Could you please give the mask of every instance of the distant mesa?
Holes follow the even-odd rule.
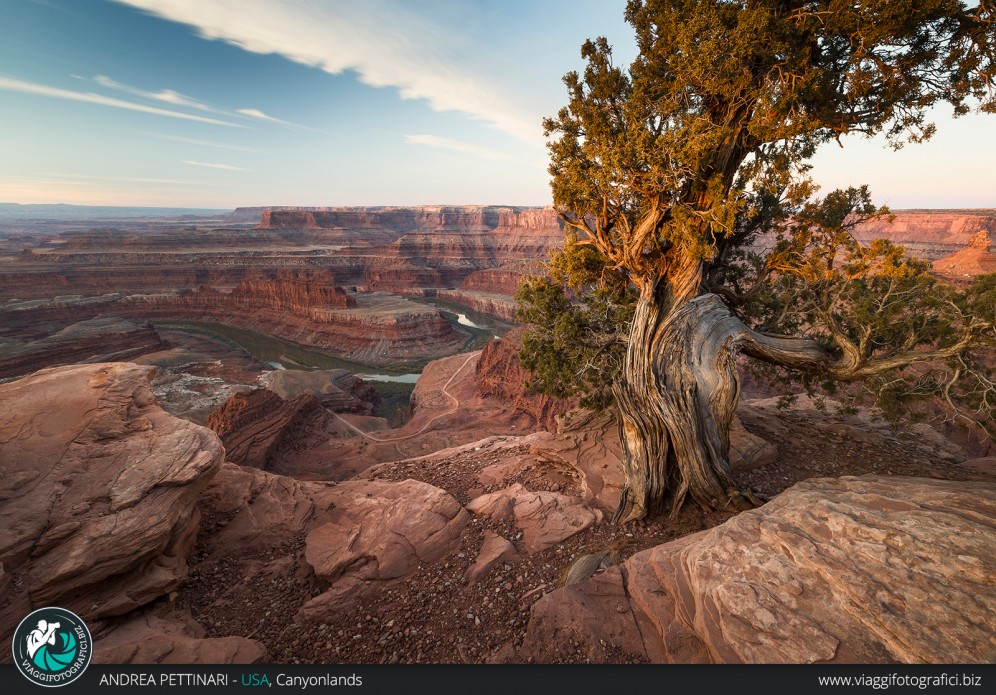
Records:
[[[894,218],[891,222],[886,218],[866,222],[858,226],[854,232],[859,241],[866,242],[881,237],[904,246],[911,254],[932,261],[940,259],[965,247],[983,231],[991,234],[996,232],[996,210],[980,209],[976,210],[908,210],[894,211]]]

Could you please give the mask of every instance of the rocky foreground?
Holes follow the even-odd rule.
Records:
[[[743,411],[756,430],[737,436],[741,456],[736,475],[777,497],[759,509],[737,515],[684,509],[674,520],[655,519],[621,528],[606,523],[619,491],[618,452],[610,422],[578,419],[561,430],[489,437],[423,456],[386,462],[340,482],[306,481],[232,463],[215,432],[165,414],[152,397],[150,369],[125,362],[52,368],[0,386],[0,445],[0,632],[8,639],[19,619],[34,607],[55,603],[79,612],[95,632],[98,662],[587,662],[988,662],[996,658],[992,617],[996,612],[996,493],[992,458],[969,461],[919,439],[840,420],[819,431],[805,409],[775,418]],[[458,395],[478,380],[466,359],[449,358],[439,381]],[[441,425],[455,413],[441,397],[434,416]]]
[[[996,655],[996,641],[991,620],[996,613],[992,545],[996,515],[996,491],[991,483],[953,483],[944,481],[868,476],[810,480],[797,484],[760,509],[740,514],[721,526],[641,552],[588,581],[553,591],[534,605],[522,652],[543,661],[575,658],[580,652],[590,661],[610,661],[617,649],[637,660],[674,663],[800,663],[899,662],[903,663],[990,662]]]

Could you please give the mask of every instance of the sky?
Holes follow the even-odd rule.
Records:
[[[636,55],[631,30],[622,18],[625,0],[4,0],[0,29],[0,202],[219,208],[271,205],[551,204],[542,121],[567,102],[561,76],[584,66],[578,49],[587,37],[606,35],[621,63]],[[818,152],[813,175],[824,189],[869,183],[876,201],[897,208],[996,207],[996,116],[972,115],[954,120],[942,109],[934,114],[939,133],[928,143],[893,152],[880,140],[849,137]]]

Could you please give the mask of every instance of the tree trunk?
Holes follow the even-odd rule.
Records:
[[[624,446],[626,483],[614,520],[623,523],[663,512],[676,513],[688,495],[706,509],[748,509],[759,502],[751,493],[741,491],[731,477],[728,459],[730,429],[739,396],[739,378],[735,363],[736,352],[750,332],[715,295],[705,295],[670,306],[657,287],[645,289],[636,307],[621,381],[612,388],[620,411],[620,434]]]

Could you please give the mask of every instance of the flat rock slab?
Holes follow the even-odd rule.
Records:
[[[481,549],[473,565],[467,570],[466,577],[469,584],[474,585],[487,575],[499,562],[508,563],[518,560],[519,556],[513,544],[506,539],[490,530],[485,530]]]
[[[6,639],[22,616],[34,608],[55,604],[73,610],[89,621],[124,614],[175,589],[186,575],[186,559],[200,520],[195,505],[204,487],[221,464],[225,451],[214,432],[166,414],[154,401],[149,381],[154,370],[126,362],[51,368],[0,386],[0,520],[0,560],[9,582],[9,594],[0,613],[0,631]]]
[[[964,469],[979,477],[979,479],[990,481],[996,480],[996,456],[988,456],[979,458],[971,459],[961,462],[960,466]]]
[[[553,591],[535,604],[519,658],[553,662],[567,657],[573,639],[593,662],[616,659],[620,654],[607,652],[605,644],[614,645],[630,658],[660,662],[762,663],[988,663],[996,656],[996,484],[872,476],[809,480],[796,485],[761,508],[738,515],[721,526],[646,550],[585,582]]]
[[[520,484],[516,483],[499,491],[477,497],[468,504],[467,509],[476,514],[488,516],[498,520],[512,521],[522,532],[524,545],[528,553],[539,552],[556,544],[594,524],[601,522],[603,517],[601,510],[591,508],[578,498],[547,491],[530,491]]]
[[[264,663],[270,660],[266,648],[258,641],[235,636],[207,638],[203,629],[192,618],[171,620],[152,615],[145,615],[136,617],[121,625],[117,626],[106,635],[95,640],[93,662],[108,664],[249,664]]]

